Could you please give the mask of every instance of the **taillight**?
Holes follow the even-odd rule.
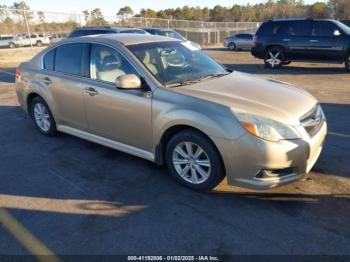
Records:
[[[253,42],[253,46],[256,47],[257,47],[257,44],[258,40],[257,35],[254,35]]]
[[[21,76],[21,72],[19,67],[17,67],[15,73],[15,77],[18,78]]]

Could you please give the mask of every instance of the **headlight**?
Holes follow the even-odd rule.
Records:
[[[252,114],[239,112],[233,112],[243,127],[251,134],[266,140],[267,140],[276,142],[280,140],[295,139],[301,138],[297,131],[292,127],[264,117],[258,116]]]

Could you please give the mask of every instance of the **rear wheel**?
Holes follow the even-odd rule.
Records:
[[[53,136],[57,134],[56,124],[52,114],[46,102],[40,97],[35,97],[32,102],[31,105],[31,115],[33,118],[35,124],[39,131],[43,134],[49,136]]]
[[[225,175],[224,167],[219,152],[209,139],[200,133],[189,129],[175,135],[171,138],[166,148],[166,161],[169,169],[176,180],[187,187],[197,190],[203,191],[210,190],[217,186],[223,179]]]
[[[9,47],[11,48],[15,48],[17,46],[15,44],[11,42],[10,44],[9,42]]]
[[[40,41],[37,41],[36,44],[39,48],[40,47],[44,44]]]
[[[235,51],[236,50],[236,46],[235,43],[230,43],[228,46],[228,47],[231,51]]]
[[[350,53],[346,56],[345,61],[345,68],[347,72],[350,72]]]
[[[274,69],[280,68],[283,64],[285,60],[284,52],[282,48],[278,47],[270,47],[272,48],[268,48],[265,53],[264,62],[266,67]]]

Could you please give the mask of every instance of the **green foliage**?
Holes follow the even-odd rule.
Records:
[[[103,15],[101,10],[99,8],[95,8],[95,9],[89,12],[88,10],[84,10],[83,13],[86,25],[89,26],[103,26],[108,24]]]

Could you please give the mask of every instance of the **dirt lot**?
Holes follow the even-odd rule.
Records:
[[[350,172],[348,167],[350,156],[350,74],[345,73],[343,67],[339,65],[296,63],[276,71],[263,68],[262,62],[253,58],[247,52],[232,52],[221,49],[213,49],[206,52],[235,70],[273,78],[299,85],[307,90],[320,100],[328,118],[329,130],[323,153],[311,173],[295,184],[263,192],[259,192],[228,186],[224,182],[211,193],[203,194],[190,191],[176,184],[171,178],[165,168],[160,168],[149,162],[66,135],[61,135],[56,138],[47,138],[40,135],[18,106],[13,87],[13,69],[5,69],[8,73],[0,73],[0,156],[2,160],[0,167],[0,206],[5,207],[12,220],[17,221],[44,246],[57,254],[214,254],[307,254],[311,255],[338,254],[350,254]],[[28,254],[21,233],[10,231],[4,222],[4,216],[0,214],[0,254]],[[4,59],[5,51],[0,49],[0,60],[3,68],[16,64]],[[11,53],[18,61],[22,59],[20,48]]]

